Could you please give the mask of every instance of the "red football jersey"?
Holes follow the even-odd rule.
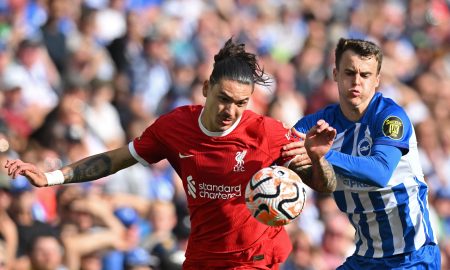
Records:
[[[275,164],[283,165],[290,160],[281,158],[282,146],[293,141],[290,130],[283,127],[281,122],[247,110],[233,126],[224,132],[210,132],[203,127],[200,120],[203,106],[183,106],[159,118],[129,145],[130,151],[137,160],[145,165],[167,159],[182,179],[188,202],[191,222],[191,230],[185,264],[193,263],[198,266],[201,262],[211,267],[215,263],[219,266],[252,265],[268,265],[284,261],[291,249],[291,244],[283,227],[272,227],[264,225],[252,217],[245,204],[245,188],[252,175],[260,169]]]

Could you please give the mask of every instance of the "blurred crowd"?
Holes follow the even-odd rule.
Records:
[[[190,226],[181,181],[166,161],[147,167],[136,165],[111,176],[94,182],[36,189],[20,176],[12,182],[2,167],[6,160],[17,158],[37,164],[43,171],[50,171],[87,156],[118,147],[138,136],[157,117],[178,106],[203,103],[201,88],[211,71],[214,56],[229,37],[245,43],[247,49],[256,53],[262,66],[272,78],[271,87],[256,87],[249,108],[280,120],[291,126],[301,117],[337,100],[337,88],[332,76],[334,47],[340,37],[369,39],[380,45],[384,53],[380,91],[403,106],[415,126],[424,173],[430,188],[429,203],[442,252],[443,269],[449,269],[450,249],[450,0],[117,0],[1,0],[0,5],[0,179],[0,269],[69,270],[181,269]],[[293,251],[281,270],[334,270],[353,250],[354,229],[339,211],[331,197],[308,192],[308,200],[301,216],[286,227],[292,239]]]

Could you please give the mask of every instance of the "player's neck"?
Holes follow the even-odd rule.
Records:
[[[243,116],[239,117],[233,125],[227,129],[223,131],[211,131],[208,127],[208,119],[205,114],[204,109],[203,109],[200,114],[198,121],[199,126],[203,133],[209,136],[216,137],[226,136],[227,135],[233,131],[238,125],[242,117]]]
[[[363,108],[354,107],[350,108],[344,108],[346,107],[341,105],[340,107],[343,114],[349,121],[356,122],[360,120],[363,116],[367,109],[367,107]]]
[[[214,132],[211,127],[210,121],[211,121],[210,117],[209,119],[207,113],[204,113],[204,109],[203,109],[200,114],[199,119],[199,125],[203,128],[210,132]]]

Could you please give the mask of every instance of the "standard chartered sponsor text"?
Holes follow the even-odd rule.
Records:
[[[214,199],[224,199],[222,200],[230,199],[236,197],[241,196],[241,185],[232,186],[224,185],[216,185],[212,184],[200,183],[199,186],[199,196],[203,198]]]

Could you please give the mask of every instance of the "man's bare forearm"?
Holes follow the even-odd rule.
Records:
[[[318,192],[325,193],[331,193],[335,191],[336,185],[336,176],[334,170],[332,166],[325,158],[321,158],[316,162],[311,165],[299,167],[295,168],[294,170],[301,178],[303,182],[313,189]]]
[[[115,150],[91,156],[64,167],[61,170],[64,176],[64,183],[77,183],[91,181],[113,174],[122,169],[133,165],[137,162],[128,152],[127,148],[123,147]]]
[[[112,162],[110,157],[107,154],[103,153],[90,157],[86,158],[67,166],[67,167],[62,168],[63,174],[65,179],[64,183],[77,183],[90,181],[98,179],[112,174]]]

